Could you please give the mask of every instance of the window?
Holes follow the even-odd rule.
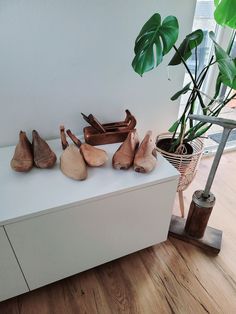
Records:
[[[198,67],[197,72],[199,73],[208,62],[211,52],[212,47],[212,43],[207,32],[211,31],[215,31],[216,25],[213,14],[214,12],[214,0],[198,0],[196,4],[196,8],[195,13],[193,24],[193,30],[202,29],[204,33],[204,39],[200,46],[198,46],[197,51]],[[193,74],[195,70],[195,56],[192,56],[187,63],[190,69]],[[180,114],[181,114],[183,106],[186,102],[188,98],[188,94],[184,94],[181,98]],[[190,80],[189,75],[185,72],[184,83],[184,87]]]
[[[214,0],[197,0],[193,26],[193,30],[199,29],[199,28],[203,30],[205,35],[212,31],[216,33],[217,40],[219,44],[226,47],[227,44],[231,35],[231,30],[226,28],[224,29],[217,26],[214,17]],[[208,35],[205,36],[203,41],[197,50],[198,65],[197,72],[199,73],[208,62],[213,48],[211,40]],[[208,138],[205,142],[205,148],[206,154],[214,154],[218,146],[218,144],[221,138],[222,128],[218,126],[213,125],[207,134]],[[230,102],[220,113],[219,117],[236,120],[236,99]],[[205,83],[204,89],[206,94],[213,95],[215,87],[214,78],[217,74],[216,67],[215,70],[209,71],[209,76]],[[226,149],[236,149],[236,131],[232,131],[232,133],[227,144]],[[181,98],[179,114],[181,114],[186,102],[188,98],[188,94],[184,94]],[[187,62],[193,74],[195,70],[195,56],[192,56]],[[236,56],[236,38],[231,51],[231,56],[235,58]],[[184,80],[184,87],[190,80],[189,75],[186,72]],[[226,87],[221,90],[222,96],[230,91]]]

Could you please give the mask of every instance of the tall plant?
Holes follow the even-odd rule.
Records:
[[[189,74],[190,80],[183,88],[172,96],[170,100],[176,100],[183,94],[190,92],[183,112],[179,119],[170,127],[169,131],[173,133],[172,139],[169,151],[179,153],[185,153],[185,144],[204,134],[212,125],[200,122],[194,125],[192,121],[188,116],[196,112],[197,107],[196,103],[198,100],[203,115],[217,116],[223,108],[236,94],[231,95],[231,91],[236,89],[236,59],[231,59],[230,52],[235,37],[236,21],[236,4],[235,0],[215,0],[215,10],[214,14],[216,22],[220,25],[227,26],[235,30],[226,51],[217,43],[213,32],[209,33],[211,40],[213,41],[215,53],[210,59],[207,65],[198,74],[198,47],[202,43],[204,36],[203,30],[199,29],[187,35],[178,48],[175,46],[179,33],[179,24],[176,16],[168,16],[162,21],[159,13],[155,13],[143,26],[136,40],[134,49],[135,55],[132,64],[134,70],[141,76],[145,73],[154,69],[161,63],[165,55],[174,49],[175,53],[168,65],[170,66],[183,65]],[[206,95],[202,90],[203,84],[211,67],[218,65],[218,75],[215,86],[215,92],[213,96]],[[195,62],[195,70],[193,75],[186,61],[193,55]],[[220,90],[223,85],[227,86],[230,90],[224,97],[220,97]]]

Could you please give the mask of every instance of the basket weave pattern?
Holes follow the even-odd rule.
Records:
[[[203,150],[203,141],[198,138],[193,140],[193,141],[189,143],[192,147],[193,149],[193,153],[189,155],[180,155],[172,153],[167,152],[157,147],[157,151],[161,153],[180,173],[181,174],[178,185],[177,190],[177,192],[182,191],[184,191],[189,185],[192,181],[196,173],[197,167],[201,157]],[[172,134],[168,133],[165,133],[158,136],[157,141],[162,139],[166,139],[172,137]]]

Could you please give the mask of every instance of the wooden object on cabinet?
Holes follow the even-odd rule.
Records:
[[[134,116],[128,111],[130,110],[126,110],[126,117],[124,121],[115,122],[103,124],[100,124],[104,131],[102,132],[96,127],[94,127],[94,120],[90,121],[89,116],[87,117],[83,114],[82,114],[85,120],[91,124],[92,124],[92,126],[86,127],[84,129],[84,138],[86,143],[93,145],[101,145],[122,142],[126,139],[130,131],[135,129],[136,124],[136,120]]]

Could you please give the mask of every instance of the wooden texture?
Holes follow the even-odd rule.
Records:
[[[84,136],[86,143],[90,144],[91,145],[99,145],[116,143],[123,142],[127,137],[130,131],[129,129],[125,128],[116,133],[112,132],[100,133],[98,131],[91,127],[85,127],[83,131],[84,131]]]
[[[93,145],[99,145],[115,143],[122,142],[126,139],[130,131],[135,129],[136,124],[136,120],[134,116],[126,109],[126,117],[124,121],[115,122],[104,124],[99,124],[100,127],[98,127],[98,121],[91,114],[87,117],[83,114],[82,114],[84,118],[88,123],[92,125],[84,128],[84,136],[86,143]]]
[[[185,230],[187,234],[193,237],[198,238],[202,238],[204,235],[213,207],[214,202],[213,201],[211,207],[200,206],[193,201],[195,200],[193,200],[190,205],[185,227]],[[195,191],[198,192],[200,191]]]
[[[183,191],[181,190],[179,191],[178,192],[179,201],[179,205],[181,216],[182,217],[184,217],[185,211],[184,204],[184,200]]]
[[[169,232],[169,236],[179,239],[188,243],[190,243],[199,247],[207,251],[212,253],[217,254],[220,252],[222,239],[222,231],[208,226],[204,229],[205,232],[203,237],[199,238],[193,237],[186,233],[185,229],[186,219],[173,215],[172,216]]]
[[[88,174],[87,167],[87,166],[81,153],[79,148],[74,144],[70,144],[62,153],[60,159],[60,168],[63,174],[72,179],[77,180],[84,180],[86,179]]]
[[[85,143],[83,143],[68,129],[66,132],[67,134],[80,151],[81,155],[83,156],[84,160],[88,166],[95,167],[101,166],[105,164],[108,160],[108,156],[105,150],[100,149],[93,146],[89,144]]]
[[[32,144],[34,160],[34,165],[39,168],[45,169],[48,168],[52,168],[55,164],[57,159],[56,155],[52,150],[46,141],[40,137],[40,136],[36,130],[32,130]]]
[[[25,172],[31,170],[33,166],[33,156],[32,147],[30,142],[26,135],[26,133],[22,131],[20,131],[19,136],[19,141],[17,145],[16,146],[14,154],[10,164],[13,170],[20,172]]]
[[[152,131],[149,130],[146,134],[139,147],[135,155],[134,160],[134,169],[136,172],[147,173],[151,172],[155,167],[156,165],[156,160],[157,154],[154,142],[153,137]]]
[[[81,113],[84,119],[95,129],[100,133],[105,133],[106,131],[105,129],[99,121],[91,114],[90,113],[88,117],[87,117],[82,113]]]
[[[132,130],[134,131],[130,131],[125,141],[122,143],[113,156],[112,160],[112,164],[113,168],[122,170],[126,170],[130,168],[133,164],[134,159],[139,143],[139,139],[136,130]]]
[[[208,255],[198,248],[179,240],[171,238],[164,243],[149,248],[74,276],[43,288],[4,302],[0,304],[0,314],[61,314],[100,313],[104,314],[117,313],[149,314],[166,313],[193,314],[204,313],[236,314],[236,232],[235,223],[236,219],[235,202],[236,187],[235,182],[236,165],[235,161],[236,153],[228,153],[223,156],[212,190],[216,197],[216,203],[209,221],[210,226],[223,230],[222,250],[218,256]],[[184,194],[186,209],[188,209],[194,191],[204,186],[207,173],[212,162],[212,157],[202,160],[195,180]],[[178,198],[173,212],[179,214]]]

